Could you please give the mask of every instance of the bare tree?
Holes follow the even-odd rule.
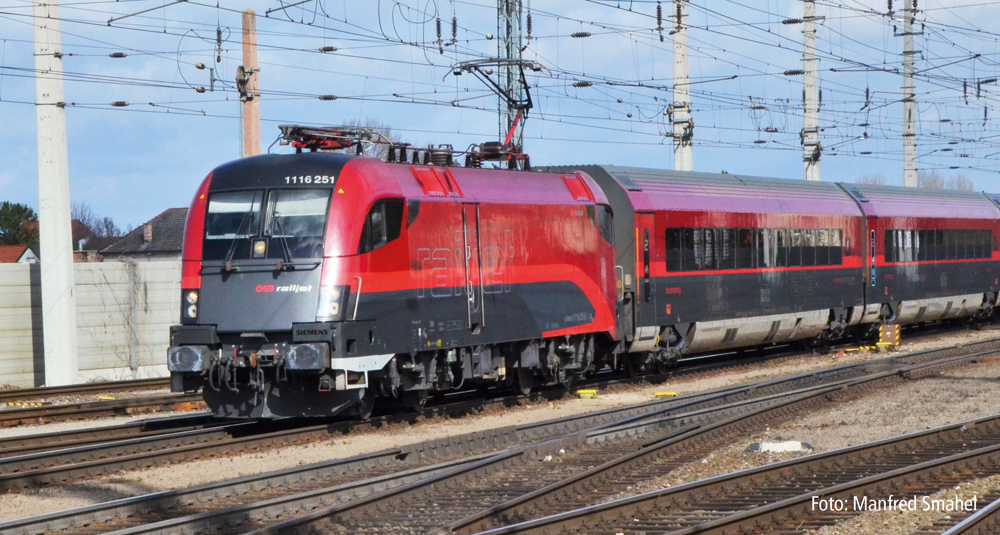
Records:
[[[950,189],[962,191],[975,191],[976,189],[973,182],[961,173],[957,173],[948,180],[947,188]]]
[[[918,171],[918,187],[928,189],[946,189],[947,183],[946,178],[936,170],[929,171]]]
[[[373,139],[373,141],[381,141],[390,140],[394,143],[400,142],[399,136],[393,133],[390,127],[377,119],[372,118],[368,118],[363,121],[353,119],[347,122],[344,126],[366,128],[374,130],[381,134],[382,139]],[[385,160],[388,154],[389,146],[383,142],[376,144],[365,144],[364,149],[366,156],[379,158]]]
[[[957,174],[951,177],[947,177],[935,170],[930,171],[922,171],[918,172],[918,187],[929,189],[943,189],[963,191],[975,191],[975,186],[973,182],[962,174]]]
[[[121,230],[110,217],[97,215],[89,205],[82,203],[73,203],[71,209],[71,217],[86,226],[93,234],[97,238],[114,238],[121,237],[123,234]]]
[[[881,175],[864,175],[866,176],[859,177],[856,181],[857,184],[872,185],[888,185],[889,183],[888,179]]]

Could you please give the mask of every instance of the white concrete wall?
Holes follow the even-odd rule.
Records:
[[[134,294],[130,299],[129,266],[125,262],[107,261],[102,263],[75,263],[78,349],[81,381],[93,379],[127,379],[167,375],[166,364],[166,350],[169,344],[169,326],[177,323],[179,317],[180,261],[134,263]],[[37,386],[44,382],[39,265],[35,264],[0,264],[0,385]],[[134,303],[136,332],[135,361],[132,366],[130,303]]]

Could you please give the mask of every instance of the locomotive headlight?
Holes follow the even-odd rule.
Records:
[[[187,317],[192,319],[197,318],[198,307],[194,304],[192,304],[187,307],[186,312]]]
[[[186,294],[186,302],[191,305],[197,304],[199,296],[198,291],[193,290]]]
[[[346,298],[350,288],[346,286],[323,286],[320,287],[316,318],[317,321],[338,321],[343,319],[343,315],[346,304]]]

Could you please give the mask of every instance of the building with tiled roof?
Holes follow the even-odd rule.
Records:
[[[149,221],[138,227],[114,243],[99,252],[107,259],[126,257],[137,261],[180,260],[183,241],[184,226],[188,208],[171,208],[162,212]]]
[[[38,261],[38,258],[32,250],[26,245],[4,245],[0,247],[0,263],[34,263]]]

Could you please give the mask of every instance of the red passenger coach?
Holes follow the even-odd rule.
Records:
[[[958,318],[991,313],[997,301],[1000,254],[996,253],[1000,210],[995,203],[981,193],[862,185],[852,185],[847,189],[857,200],[867,219],[868,249],[866,261],[870,314],[880,313],[883,321],[902,324]]]
[[[860,275],[863,220],[854,201],[836,184],[605,166],[582,167],[606,189],[619,191],[616,215],[627,209],[635,212],[634,227],[626,238],[633,240],[636,253],[624,273],[625,288],[635,292],[635,302],[625,305],[634,309],[634,337],[629,351],[647,362],[652,351],[660,363],[670,363],[682,354],[816,338],[822,334],[832,338],[839,337],[849,325],[858,323],[864,314],[864,292]]]

